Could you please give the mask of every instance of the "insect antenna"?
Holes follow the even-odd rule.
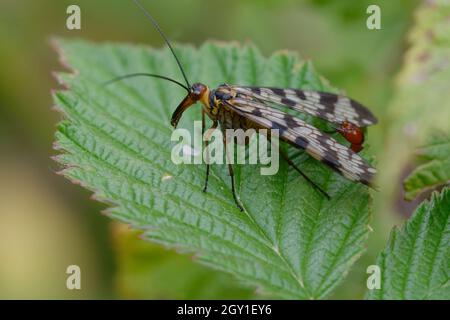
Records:
[[[115,82],[123,80],[129,78],[140,76],[144,76],[157,78],[166,80],[176,84],[183,88],[188,92],[190,92],[189,88],[183,84],[171,78],[164,76],[155,74],[147,73],[131,73],[133,74],[129,74],[117,77],[108,81],[103,83],[105,86]]]
[[[176,61],[188,88],[192,87],[191,86],[189,82],[182,66],[175,52],[168,39],[164,33],[161,29],[156,21],[152,16],[143,6],[138,0],[133,0],[136,5],[141,9],[146,16],[151,22],[155,28],[164,40],[167,45],[172,53]]]

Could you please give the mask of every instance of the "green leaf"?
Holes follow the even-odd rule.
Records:
[[[140,78],[128,80],[104,87],[99,84],[114,77],[134,72],[150,72],[180,79],[180,73],[169,51],[151,49],[147,47],[111,44],[96,45],[82,41],[59,41],[57,45],[61,51],[62,60],[76,73],[63,73],[58,76],[71,91],[59,91],[54,94],[55,105],[66,115],[56,132],[57,148],[63,151],[56,159],[66,167],[62,173],[71,180],[93,191],[96,199],[110,204],[109,216],[144,230],[144,238],[187,253],[195,253],[197,261],[235,276],[245,285],[259,288],[264,292],[284,298],[317,299],[326,297],[340,282],[363,251],[369,228],[369,195],[366,187],[348,181],[326,166],[309,157],[302,151],[291,149],[290,153],[296,163],[332,196],[331,200],[325,199],[284,162],[280,163],[279,173],[272,176],[261,176],[257,165],[235,166],[237,189],[246,210],[240,213],[232,198],[226,167],[222,165],[213,166],[208,193],[202,192],[205,169],[203,165],[176,165],[171,162],[171,129],[169,119],[185,92],[172,84],[154,79]],[[255,47],[230,44],[206,43],[197,50],[189,46],[176,46],[176,50],[192,82],[201,81],[213,87],[225,82],[237,84],[297,87],[333,91],[332,87],[317,74],[309,62],[303,63],[295,55],[283,52],[265,59]],[[192,130],[194,119],[201,119],[199,106],[188,110],[179,126]]]
[[[433,138],[427,146],[423,147],[418,150],[418,156],[427,162],[421,165],[412,172],[404,181],[405,197],[408,200],[412,200],[419,194],[428,189],[431,189],[450,182],[450,136],[446,135],[440,135]]]
[[[450,189],[446,188],[440,193],[433,193],[431,201],[425,201],[418,207],[412,217],[405,224],[401,230],[393,229],[387,246],[377,259],[377,264],[381,269],[381,289],[368,290],[367,299],[450,299],[450,284],[449,280],[450,268],[449,262],[450,258]]]

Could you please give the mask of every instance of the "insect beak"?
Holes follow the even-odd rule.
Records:
[[[196,102],[196,100],[192,98],[191,94],[188,94],[179,105],[173,113],[172,116],[171,121],[171,125],[175,128],[176,128],[178,123],[181,118],[184,111]]]

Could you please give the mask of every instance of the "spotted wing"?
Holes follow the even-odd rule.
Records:
[[[298,111],[307,113],[333,123],[339,124],[348,121],[360,127],[365,127],[377,123],[376,117],[365,107],[356,101],[344,96],[331,93],[301,90],[295,89],[286,89],[270,87],[231,86],[238,93],[253,97],[262,101],[266,101],[285,106]]]
[[[242,94],[238,94],[235,98],[223,101],[224,104],[239,115],[248,119],[260,126],[269,129],[278,129],[280,137],[293,145],[303,149],[314,158],[328,165],[350,180],[360,182],[367,185],[371,185],[372,178],[376,172],[365,160],[348,148],[342,145],[330,136],[320,131],[302,120],[276,109]]]

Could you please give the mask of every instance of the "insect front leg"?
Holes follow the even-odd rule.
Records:
[[[215,121],[214,120],[212,125],[208,130],[205,136],[205,113],[202,109],[202,136],[205,140],[205,149],[209,148],[208,147],[210,138],[212,134],[217,127],[219,122]],[[209,175],[210,174],[209,153],[207,149],[206,151],[206,174],[203,192],[207,191]]]

